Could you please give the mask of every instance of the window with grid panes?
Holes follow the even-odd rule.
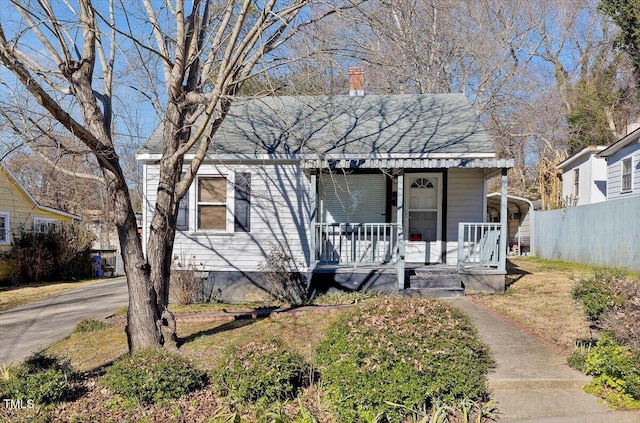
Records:
[[[225,230],[227,226],[227,180],[223,177],[199,177],[197,181],[197,226],[199,230]]]
[[[632,173],[632,169],[631,158],[627,158],[622,161],[622,191],[631,191]]]

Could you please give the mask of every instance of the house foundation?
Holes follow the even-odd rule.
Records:
[[[460,269],[459,274],[465,291],[472,291],[488,293],[505,293],[505,278],[506,272],[501,270],[487,269],[467,271]]]

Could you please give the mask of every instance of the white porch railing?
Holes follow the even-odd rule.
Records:
[[[392,262],[396,257],[396,245],[398,241],[398,225],[394,223],[315,223],[315,258],[319,264],[382,264]]]
[[[457,263],[458,269],[470,268],[474,267],[493,268],[498,269],[500,266],[500,255],[505,253],[500,250],[501,223],[459,223],[458,236],[458,259]]]

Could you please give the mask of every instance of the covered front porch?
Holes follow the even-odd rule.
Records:
[[[501,184],[501,206],[506,210],[507,170],[512,161],[495,159],[449,160],[422,159],[393,161],[406,167],[383,167],[385,160],[359,161],[325,161],[324,166],[318,160],[306,164],[312,188],[311,199],[312,210],[310,235],[311,267],[316,275],[334,275],[340,275],[344,283],[349,279],[357,281],[346,289],[377,289],[370,281],[381,280],[387,292],[391,277],[397,291],[412,292],[423,284],[428,289],[434,279],[445,279],[448,285],[452,284],[451,274],[455,275],[464,289],[497,292],[504,291],[504,276],[506,272],[506,211],[500,222],[486,222],[487,181],[499,175]],[[358,274],[366,275],[359,279]]]

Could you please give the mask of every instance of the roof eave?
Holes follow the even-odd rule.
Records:
[[[635,142],[640,142],[640,127],[625,136],[618,141],[597,154],[597,157],[604,158],[608,158],[622,149]]]
[[[80,216],[73,214],[57,209],[45,206],[37,205],[38,208],[42,210],[61,215],[65,216],[77,221],[82,221],[82,219]]]
[[[579,152],[566,159],[562,162],[555,166],[558,169],[563,169],[567,167],[582,158],[588,155],[593,155],[595,154],[597,158],[600,152],[604,151],[608,147],[604,146],[588,146]]]
[[[62,215],[71,218],[71,219],[81,221],[82,219],[81,217],[64,211],[49,207],[40,205],[36,200],[22,185],[18,180],[6,166],[2,165],[2,168],[13,181],[18,188],[38,209]]]
[[[208,154],[207,158],[213,160],[220,161],[231,160],[235,161],[240,160],[254,161],[257,160],[266,161],[271,160],[275,161],[290,160],[294,161],[299,160],[331,160],[382,159],[486,159],[495,159],[497,154],[493,153],[385,153],[363,154],[254,154]],[[156,161],[162,158],[162,153],[145,152],[136,154],[136,160],[141,161]],[[184,158],[187,161],[194,160],[195,154],[186,154]]]

